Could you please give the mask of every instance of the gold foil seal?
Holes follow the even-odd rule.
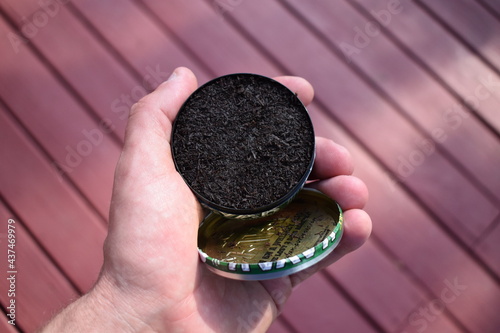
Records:
[[[325,196],[319,192],[311,190],[303,190],[297,196],[286,208],[271,216],[254,220],[232,220],[213,214],[206,218],[199,231],[198,247],[210,257],[227,263],[253,263],[272,262],[292,257],[316,246],[324,240],[331,234],[338,222],[340,213],[338,207],[331,199],[325,200]]]

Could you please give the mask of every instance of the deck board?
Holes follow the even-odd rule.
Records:
[[[167,2],[151,1],[143,1],[159,18],[165,25],[169,26],[171,30],[176,31],[178,35],[188,47],[196,53],[217,76],[240,72],[247,72],[266,75],[271,77],[284,74],[270,62],[270,61],[256,49],[226,22],[224,16],[219,15],[205,0],[199,3],[177,0]],[[188,24],[183,18],[188,15],[192,19]],[[202,36],[199,31],[203,31]]]
[[[77,297],[78,293],[44,253],[42,249],[38,246],[28,233],[21,220],[15,218],[15,262],[16,280],[15,297],[8,298],[7,287],[3,282],[0,286],[0,301],[5,308],[11,299],[15,299],[16,309],[16,325],[25,331],[35,331],[40,324],[48,320],[64,306]],[[16,216],[0,202],[0,219],[7,220]],[[7,262],[2,261],[1,267],[4,272],[13,270],[7,268]],[[7,253],[7,242],[2,243],[2,252]]]
[[[425,0],[417,2],[420,4],[425,4],[424,8],[428,9],[435,15],[441,19],[443,23],[449,27],[460,38],[465,40],[475,51],[486,59],[494,68],[498,72],[500,69],[500,59],[498,56],[500,53],[500,40],[497,34],[500,28],[500,22],[490,15],[487,10],[482,7],[474,0],[462,0],[454,1],[453,6],[447,6],[443,1],[431,1]]]
[[[317,29],[318,33],[336,48],[343,52],[350,61],[357,66],[391,98],[404,115],[428,137],[427,142],[433,139],[435,143],[426,145],[429,152],[435,149],[442,149],[455,161],[466,168],[472,176],[498,200],[500,196],[500,175],[494,166],[500,164],[500,139],[488,131],[483,124],[473,117],[464,120],[451,111],[459,106],[460,101],[456,99],[380,32],[372,37],[369,44],[355,53],[349,53],[346,45],[354,46],[357,28],[364,28],[369,21],[344,2],[323,2],[315,3],[300,1],[290,1],[297,13],[302,14],[307,21]],[[403,161],[407,161],[409,156],[401,156]],[[405,174],[399,174],[400,178],[404,178]],[[483,163],[486,159],[490,163]]]
[[[439,299],[441,291],[445,288],[444,281],[452,279],[456,277],[477,289],[467,294],[476,301],[459,299],[453,306],[465,308],[460,311],[467,311],[469,301],[475,303],[490,302],[492,309],[500,306],[500,296],[497,284],[493,278],[487,274],[483,270],[468,254],[462,247],[456,244],[428,215],[421,207],[413,201],[409,195],[399,191],[399,187],[383,169],[372,164],[370,168],[358,168],[356,174],[366,182],[371,191],[371,198],[367,207],[375,224],[373,233],[373,237],[385,247],[389,249],[398,261],[401,268],[406,270],[419,284],[422,290],[430,300]],[[346,134],[339,128],[330,137],[348,148],[356,158],[357,165],[370,165],[369,156],[356,144],[349,140]],[[319,135],[328,136],[328,131],[337,126],[324,116],[315,120],[315,127]],[[493,312],[485,311],[477,315],[484,316],[483,322],[500,325]],[[456,313],[455,318],[463,318],[464,313]],[[490,293],[497,295],[493,297]]]
[[[127,114],[123,115],[110,111],[114,99],[119,97],[122,93],[130,90],[139,83],[118,63],[114,57],[101,46],[91,33],[70,14],[67,6],[62,6],[57,13],[46,26],[40,29],[36,36],[32,39],[31,43],[56,69],[71,87],[80,94],[90,115],[95,115],[95,119],[104,119],[112,125],[118,137],[122,138],[125,128]],[[16,12],[10,15],[12,19],[29,15],[23,1],[9,1],[9,7]],[[56,33],[59,38],[52,38]],[[19,19],[17,24],[22,24]]]
[[[330,288],[329,284],[326,278],[321,275],[315,275],[295,290],[289,301],[285,306],[283,315],[294,327],[298,332],[316,332],[320,333],[335,332],[377,332],[357,311],[342,302],[342,296],[337,290]]]
[[[309,37],[308,31],[275,3],[257,4],[246,2],[241,5],[240,10],[234,12],[236,18],[270,53],[275,55],[286,67],[295,69],[291,73],[298,75],[312,75],[311,80],[317,93],[316,98],[329,107],[329,112],[347,128],[397,174],[404,163],[399,161],[401,156],[406,157],[422,149],[416,144],[427,139],[410,124],[390,105],[373,91],[366,83],[352,73],[346,65],[330,53],[324,45]],[[448,161],[438,151],[426,158],[424,153],[420,151],[420,155],[425,161],[419,161],[418,168],[413,168],[404,180],[419,197],[446,222],[450,224],[450,229],[469,244],[472,240],[469,231],[477,238],[498,214],[498,208],[486,197]],[[290,48],[299,39],[301,48],[292,53],[286,54],[278,51]],[[465,211],[459,209],[471,201],[478,205],[477,210]],[[314,62],[308,60],[311,54],[318,54]],[[450,192],[456,193],[453,197],[444,194]],[[274,22],[281,22],[280,27]]]
[[[276,320],[271,326],[268,331],[268,333],[295,333],[291,331],[290,331],[286,325],[280,320]]]
[[[14,217],[19,224],[20,260],[23,264],[18,332],[32,332],[62,306],[93,285],[100,266],[114,169],[121,147],[129,106],[181,65],[192,68],[201,84],[218,75],[236,72],[252,72],[270,76],[288,74],[305,76],[316,87],[316,101],[309,108],[317,134],[333,139],[349,148],[357,165],[355,174],[367,183],[371,196],[367,209],[375,223],[372,239],[361,249],[299,286],[270,332],[462,332],[497,332],[500,326],[497,310],[500,306],[500,213],[500,119],[499,60],[500,6],[493,0],[459,0],[451,7],[443,1],[401,1],[401,12],[390,16],[390,22],[379,31],[373,23],[395,3],[387,0],[322,2],[286,1],[265,2],[210,0],[200,2],[135,0],[120,1],[77,0],[57,5],[43,5],[37,0],[0,0],[0,34],[9,38],[0,38],[0,201],[0,219]],[[84,149],[88,132],[103,131],[102,140],[71,168],[69,150]],[[354,43],[358,29],[367,29],[374,35],[349,60],[342,49],[342,43]],[[29,22],[41,25],[34,37],[16,44],[11,33],[20,34]],[[6,292],[0,285],[0,304],[5,312]],[[114,126],[111,134],[100,127],[103,120]],[[14,328],[1,321],[0,330],[10,332]],[[5,246],[4,233],[0,230],[0,246]],[[427,319],[422,311],[431,311]]]
[[[93,204],[103,217],[108,215],[113,173],[120,150],[119,146],[112,138],[105,134],[109,129],[105,123],[97,123],[74,98],[33,53],[28,49],[23,49],[17,54],[11,51],[7,39],[1,39],[0,44],[2,49],[8,50],[2,58],[0,65],[4,81],[9,83],[0,85],[0,93],[4,102],[15,111],[16,115],[51,156],[54,162],[59,166],[61,174],[70,178]],[[0,19],[0,32],[5,36],[11,29]]]
[[[9,324],[8,324],[6,320],[2,320],[0,323],[0,329],[2,332],[9,333],[19,333],[20,331],[15,328],[17,327]],[[2,311],[1,313],[2,317],[6,318],[6,316]]]
[[[491,15],[496,16],[496,18],[500,18],[500,4],[498,1],[494,0],[477,0],[479,3],[484,5],[484,6]]]
[[[133,67],[134,71],[140,75],[141,83],[145,86],[155,87],[169,76],[166,76],[179,66],[186,66],[193,70],[200,83],[209,80],[209,75],[204,67],[175,41],[171,34],[167,33],[142,10],[139,4],[129,0],[121,2],[120,6],[111,5],[105,2],[92,0],[80,0],[72,2],[78,10],[79,14],[91,23],[96,31],[104,37],[107,43],[115,49]]]
[[[467,330],[462,327],[458,326],[446,316],[436,312],[436,314],[429,314],[427,319],[422,316],[415,316],[407,320],[396,332],[414,333],[418,333],[426,331],[429,332],[450,333],[454,333],[463,332]],[[418,313],[424,309],[428,309],[430,303],[426,303],[414,309],[414,313]]]
[[[498,249],[498,244],[500,244],[500,219],[497,219],[494,224],[492,228],[485,236],[476,246],[476,250],[480,257],[484,258],[484,259],[496,273],[500,277],[500,252]]]
[[[473,107],[479,116],[491,125],[498,134],[500,130],[500,119],[497,112],[500,105],[500,92],[495,87],[499,79],[486,65],[463,45],[449,34],[437,23],[411,1],[403,1],[403,9],[398,15],[394,15],[388,28],[393,35],[414,54],[442,79],[445,83],[465,100],[467,104]],[[364,0],[355,0],[369,12],[384,9],[388,5],[382,0],[370,1]],[[483,94],[476,92],[483,86],[492,94],[482,98]],[[417,30],[420,34],[414,34]]]
[[[174,19],[173,14],[167,14],[176,12],[176,16],[182,16],[181,13],[189,13],[191,14],[201,7],[188,3],[179,1],[175,11],[162,10],[162,5],[157,2],[151,2],[158,13],[162,13],[163,20],[171,23]],[[211,56],[209,51],[206,55],[205,59],[208,65],[211,65],[218,74],[222,74],[232,65],[228,65],[225,63],[221,64],[218,60],[218,56]],[[393,311],[398,311],[397,307],[402,303],[398,303],[398,298],[406,298],[407,293],[404,289],[405,284],[400,282],[397,286],[402,288],[394,292],[395,299],[389,305]],[[187,35],[183,37],[187,43],[195,49],[198,46],[200,38],[194,35]],[[221,35],[216,33],[208,33],[207,37],[216,45],[222,44]],[[230,45],[234,48],[243,49],[248,46],[242,40],[232,39]],[[371,304],[369,309],[379,313],[378,314],[388,309],[375,305],[377,304]],[[356,278],[356,272],[351,272],[345,271],[344,275],[345,281]],[[369,261],[377,262],[378,257],[374,257],[371,252],[366,252],[366,260]],[[395,320],[395,323],[392,324],[393,328],[398,324],[407,313],[403,315],[400,311],[401,317]],[[358,295],[355,295],[363,299],[364,294],[360,292],[356,292],[356,288],[350,288]],[[390,293],[389,287],[385,288],[380,288],[381,293],[387,292]],[[411,309],[416,305],[413,303],[406,306],[406,310]],[[266,60],[259,54],[256,55],[261,57],[257,58],[262,62]],[[227,25],[222,25],[220,29],[227,28]],[[204,31],[210,27],[203,27]],[[368,272],[368,269],[362,273],[364,274]],[[216,31],[220,31],[218,25]],[[205,49],[201,47],[200,52]],[[244,60],[246,64],[246,58],[241,59]],[[402,312],[405,311],[403,306]],[[212,15],[216,15],[212,11]],[[314,112],[312,108],[310,112]],[[368,284],[365,288],[369,288]],[[210,13],[205,14],[210,16]],[[251,58],[255,57],[253,54]],[[399,278],[403,280],[405,278]],[[363,304],[367,304],[365,301]],[[402,301],[404,304],[405,300]],[[398,277],[393,278],[398,279]]]
[[[399,269],[392,260],[384,255],[384,254],[371,239],[359,252],[350,255],[349,261],[340,261],[326,270],[329,275],[336,279],[341,286],[345,290],[356,299],[357,303],[361,304],[386,332],[394,332],[406,319],[418,305],[427,299],[425,293],[409,279],[405,272]],[[370,275],[369,279],[364,278]]]
[[[102,247],[105,231],[104,225],[97,215],[83,202],[78,194],[66,183],[61,181],[56,169],[41,155],[37,149],[7,115],[4,109],[0,109],[0,130],[1,142],[8,142],[9,149],[4,145],[0,146],[2,158],[10,163],[0,163],[0,175],[16,175],[16,177],[0,177],[0,193],[8,202],[14,211],[15,217],[21,219],[58,265],[63,268],[74,284],[82,291],[88,290],[96,279],[102,260]]]

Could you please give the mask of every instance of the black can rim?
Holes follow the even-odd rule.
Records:
[[[316,155],[316,146],[314,128],[307,108],[292,90],[281,83],[269,77],[263,75],[243,72],[241,73],[233,73],[220,76],[209,81],[203,84],[199,87],[188,97],[179,110],[179,114],[188,102],[193,94],[197,91],[219,80],[233,76],[250,76],[259,77],[276,83],[291,93],[295,97],[302,107],[309,125],[312,131],[312,141],[313,143],[310,162],[303,175],[293,188],[289,192],[279,199],[266,205],[252,209],[240,209],[222,206],[208,200],[192,187],[179,170],[173,149],[174,143],[174,135],[177,123],[177,116],[172,125],[171,140],[172,158],[176,169],[192,192],[194,193],[200,203],[210,210],[228,218],[237,219],[250,219],[262,217],[270,215],[287,205],[299,192],[304,186],[308,178],[312,171]]]

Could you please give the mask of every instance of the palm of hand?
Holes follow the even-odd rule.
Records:
[[[343,245],[321,265],[296,276],[259,282],[250,282],[231,280],[217,276],[205,269],[199,260],[196,248],[198,226],[204,213],[195,197],[176,171],[171,158],[169,141],[172,121],[183,102],[196,86],[196,79],[187,69],[178,69],[174,79],[168,81],[133,107],[127,129],[124,149],[116,170],[110,217],[109,234],[105,244],[105,260],[100,280],[109,280],[113,288],[119,291],[115,301],[130,304],[132,299],[134,304],[127,310],[148,328],[159,331],[172,331],[177,328],[198,332],[211,331],[224,332],[253,331],[264,331],[270,324],[291,292],[293,286],[310,275],[316,270],[336,260],[346,253],[361,245],[369,234],[369,218],[359,210],[366,201],[366,190],[358,179],[344,179],[338,174],[349,174],[350,161],[337,162],[337,170],[331,171],[328,162],[336,152],[326,152],[334,146],[319,138],[317,160],[314,173],[319,181],[314,186],[330,195],[346,187],[350,190],[341,197],[333,197],[346,209],[352,208],[350,212],[346,212],[346,230]],[[306,104],[312,97],[312,91],[309,86],[292,78],[282,78],[285,84],[295,86],[300,96],[305,96]]]

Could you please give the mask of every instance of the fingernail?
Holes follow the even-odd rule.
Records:
[[[174,79],[178,76],[177,69],[175,69],[167,80],[168,81],[170,81]]]

